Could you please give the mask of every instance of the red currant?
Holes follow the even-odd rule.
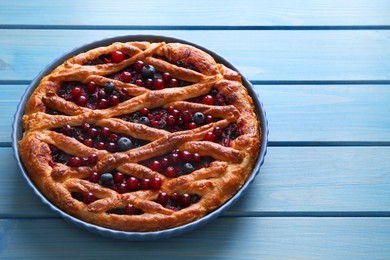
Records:
[[[84,145],[89,146],[87,147],[92,147],[93,145],[93,140],[90,138],[84,140]]]
[[[134,68],[136,72],[140,73],[145,64],[144,63],[143,61],[139,60],[137,60],[134,64]]]
[[[93,193],[89,192],[88,191],[85,195],[84,193],[83,202],[87,204],[94,202],[96,199],[96,198]]]
[[[149,113],[149,109],[147,108],[141,108],[140,110],[140,114],[144,116],[147,116]]]
[[[182,116],[181,116],[184,122],[188,123],[192,122],[193,117],[192,112],[188,110],[185,110],[181,112]]]
[[[175,126],[177,121],[176,122],[176,118],[172,115],[170,115],[166,118],[166,122],[167,126],[171,127]]]
[[[98,155],[96,154],[90,154],[88,157],[88,164],[93,165],[95,165],[98,161]]]
[[[127,204],[124,208],[125,213],[128,215],[134,215],[136,212],[136,208],[131,204]]]
[[[141,79],[137,79],[135,82],[136,85],[142,87],[144,86],[144,81]]]
[[[93,92],[96,90],[97,86],[97,85],[94,81],[90,81],[90,83],[89,81],[86,87],[88,91]]]
[[[157,202],[164,205],[165,204],[169,201],[169,195],[165,192],[161,192],[158,194],[157,201]]]
[[[96,172],[94,172],[90,174],[88,179],[89,181],[94,183],[98,183],[100,179],[100,175]]]
[[[116,186],[116,191],[121,194],[126,193],[127,191],[127,187],[125,183],[121,183]]]
[[[184,150],[186,151],[180,151],[179,154],[180,157],[183,162],[190,162],[192,159],[192,154],[188,151]]]
[[[162,78],[164,81],[165,82],[169,82],[172,78],[173,77],[169,74],[171,73],[166,72],[162,74]]]
[[[193,162],[199,163],[201,159],[201,157],[199,153],[194,153],[192,157]]]
[[[195,129],[197,127],[196,123],[192,122],[188,124],[188,129]]]
[[[114,106],[118,105],[120,101],[118,97],[114,95],[110,97],[108,101],[109,101],[110,106]]]
[[[125,55],[120,51],[114,51],[111,56],[112,61],[116,63],[119,63],[123,61],[125,57]]]
[[[80,166],[82,161],[81,160],[79,157],[71,157],[68,162],[68,165],[71,167],[78,167]]]
[[[139,183],[138,179],[134,177],[131,177],[126,180],[126,185],[127,183],[128,188],[134,190],[138,188]]]
[[[176,176],[176,169],[174,167],[170,166],[166,168],[165,173],[166,176],[172,178]]]
[[[186,194],[182,194],[180,197],[180,204],[182,207],[186,207],[190,205],[191,203],[191,197],[190,195],[185,193]]]
[[[207,96],[204,96],[202,100],[203,104],[209,105],[213,105],[214,104],[214,100],[213,96],[209,95],[205,95]]]
[[[169,86],[174,87],[178,87],[178,80],[174,78],[172,78],[169,82]]]
[[[114,179],[115,183],[122,183],[124,181],[125,177],[123,173],[119,172],[118,172],[114,175]]]
[[[159,172],[157,171],[161,170],[162,166],[160,162],[156,160],[154,161],[152,161],[150,165],[150,169],[154,171],[155,171]]]
[[[212,143],[215,139],[215,134],[212,132],[207,132],[204,138],[206,141],[211,141]]]
[[[159,190],[162,185],[162,181],[161,178],[155,177],[157,178],[153,178],[151,181],[151,185],[152,189],[157,190]]]
[[[87,105],[88,101],[87,97],[83,95],[82,95],[77,98],[75,103],[80,106],[85,107]]]
[[[164,88],[165,87],[165,83],[164,83],[163,79],[157,78],[159,79],[154,79],[153,84],[153,88],[156,90],[160,90]]]
[[[151,188],[151,180],[149,179],[142,179],[140,182],[140,188],[143,190],[147,190]]]
[[[81,96],[82,95],[82,91],[81,88],[77,87],[74,87],[73,89],[72,87],[71,94],[73,98],[77,98]]]
[[[132,79],[132,74],[130,72],[126,71],[125,71],[121,73],[120,77],[123,82],[129,83]]]

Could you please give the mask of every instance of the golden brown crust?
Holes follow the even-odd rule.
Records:
[[[161,230],[180,226],[200,218],[213,211],[233,196],[243,185],[252,171],[258,155],[260,142],[259,122],[254,110],[253,102],[242,82],[239,74],[221,64],[217,64],[210,55],[192,46],[178,43],[127,42],[94,49],[78,55],[66,61],[43,79],[30,98],[23,117],[24,136],[19,143],[19,151],[24,165],[34,183],[45,197],[64,211],[82,220],[108,228],[127,231],[150,231]],[[161,192],[195,193],[201,196],[200,201],[176,212],[155,202],[160,191],[156,190],[142,190],[120,194],[113,190],[85,180],[91,172],[103,173],[114,169],[142,178],[160,177],[163,181]],[[121,120],[113,117],[134,112],[144,107],[150,108],[167,106],[201,112],[221,119],[216,122],[210,123],[195,129],[171,133],[167,131]],[[78,81],[86,83],[92,80],[101,86],[110,81],[114,82],[118,88],[127,88],[132,98],[116,106],[105,109],[93,110],[79,106],[58,96],[57,92],[63,81]],[[86,122],[113,129],[117,132],[151,142],[146,145],[124,152],[111,153],[107,151],[88,147],[71,137],[52,131],[65,125],[78,126]],[[207,168],[202,168],[189,174],[174,178],[169,178],[138,163],[174,149],[184,149],[205,156],[211,156],[216,160]],[[142,60],[159,70],[168,72],[175,77],[193,83],[181,88],[169,88],[161,90],[151,90],[131,84],[107,78],[105,76],[121,70],[133,64],[137,60]],[[95,152],[100,160],[93,166],[70,167],[62,163],[51,164],[51,151],[49,145],[54,145],[69,154],[83,157]],[[234,121],[240,127],[241,135],[227,147],[203,140],[204,134],[216,127],[225,127]],[[206,94],[214,87],[227,98],[228,106],[213,106],[185,101]],[[122,62],[84,66],[85,61],[119,50],[128,55]],[[130,215],[106,214],[108,210],[123,207],[129,203],[143,211],[143,215]],[[91,192],[99,199],[89,204],[84,203],[73,198],[71,192]],[[67,115],[50,115],[45,113],[47,106]],[[179,61],[188,66],[195,66],[197,71],[174,65]],[[156,58],[154,54],[165,59]]]

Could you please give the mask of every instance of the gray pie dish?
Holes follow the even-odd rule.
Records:
[[[235,195],[217,209],[205,216],[193,222],[177,227],[160,231],[144,232],[134,232],[120,231],[107,228],[88,223],[72,216],[61,210],[44,196],[31,180],[21,160],[18,148],[18,141],[22,139],[23,132],[22,119],[25,109],[26,104],[34,90],[39,84],[43,77],[49,74],[66,60],[78,54],[97,47],[110,45],[111,43],[118,42],[144,41],[155,42],[177,42],[191,45],[200,49],[208,53],[218,62],[238,72],[240,71],[228,61],[214,52],[210,50],[191,42],[176,38],[157,35],[128,35],[104,39],[87,44],[73,50],[63,55],[52,62],[44,69],[43,69],[31,83],[22,97],[15,113],[12,132],[12,145],[17,164],[24,178],[35,193],[49,208],[65,219],[79,227],[100,235],[117,239],[133,241],[142,241],[163,239],[184,234],[205,225],[219,216],[237,202],[248,189],[255,178],[259,173],[267,151],[268,135],[268,123],[263,105],[250,82],[240,73],[243,84],[247,89],[249,94],[252,98],[260,124],[261,138],[261,145],[258,157],[252,172],[243,186],[239,189]]]

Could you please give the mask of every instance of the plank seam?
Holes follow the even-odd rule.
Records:
[[[267,146],[270,147],[383,147],[390,146],[390,141],[269,141]],[[0,142],[0,148],[12,147],[12,142]]]
[[[221,218],[255,218],[277,217],[286,218],[311,218],[315,217],[320,218],[373,218],[382,217],[386,218],[390,217],[390,211],[336,211],[318,212],[304,211],[284,212],[280,212],[266,211],[264,212],[247,212],[243,213],[235,212],[226,212],[219,216]],[[0,215],[0,219],[10,219],[8,220],[18,219],[22,220],[27,219],[63,219],[59,216],[20,216]]]
[[[298,26],[284,25],[215,25],[56,25],[34,24],[29,25],[27,24],[1,24],[0,29],[25,30],[25,29],[48,30],[207,30],[279,30],[354,30],[390,30],[390,25],[302,25]]]
[[[280,80],[248,80],[254,85],[390,85],[390,80],[284,80],[286,81]],[[0,80],[0,85],[30,85],[33,80]]]
[[[390,217],[390,211],[330,211],[322,212],[302,211],[280,212],[267,211],[263,212],[248,212],[244,213],[234,212],[227,212],[220,216],[224,218],[251,217],[303,217],[301,218],[308,217],[327,217],[342,218],[346,217],[351,218],[387,217]]]

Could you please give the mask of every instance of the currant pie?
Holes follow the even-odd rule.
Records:
[[[183,225],[201,218],[221,206],[241,188],[253,170],[258,157],[261,141],[260,122],[252,100],[243,84],[239,73],[217,62],[210,54],[191,45],[180,43],[148,42],[116,42],[108,46],[98,47],[81,53],[67,60],[42,79],[27,102],[23,118],[23,136],[18,145],[23,165],[34,184],[45,197],[63,211],[83,221],[115,230],[141,232],[163,230]]]

